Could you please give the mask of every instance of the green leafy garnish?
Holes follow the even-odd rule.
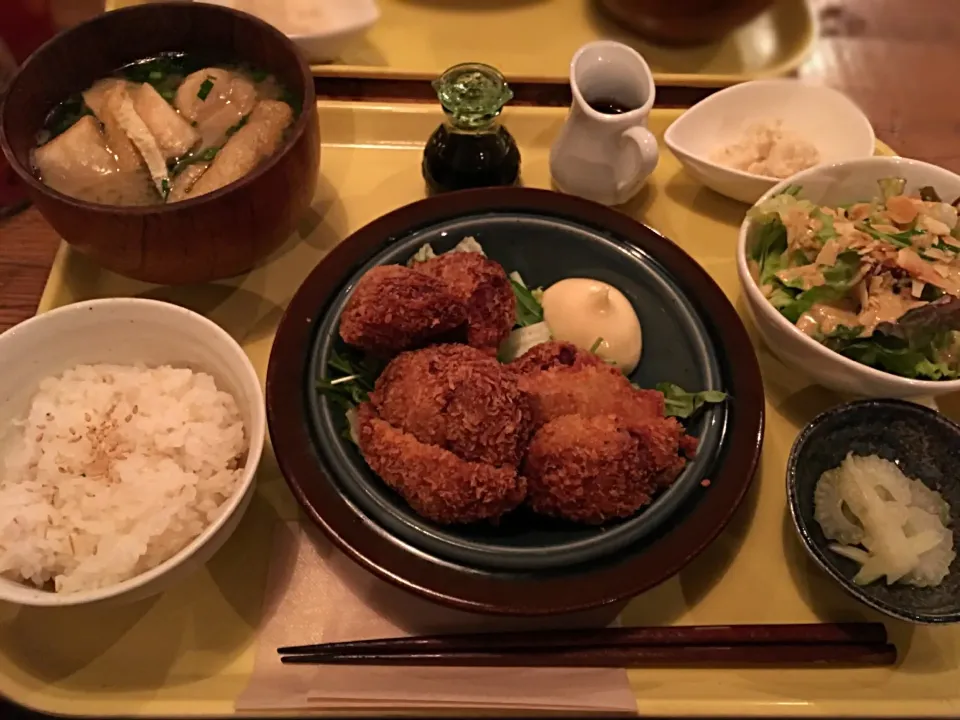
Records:
[[[664,395],[666,416],[687,419],[694,415],[707,404],[723,403],[729,397],[724,392],[711,390],[691,393],[672,383],[664,382],[656,385],[656,389]]]
[[[522,327],[533,325],[543,321],[543,309],[541,303],[538,301],[533,292],[522,283],[513,278],[510,278],[511,285],[514,293],[516,304],[516,325]]]
[[[351,350],[340,352],[333,350],[328,361],[327,376],[317,380],[317,389],[319,393],[346,411],[368,400],[369,393],[374,389],[376,380],[383,368],[383,364],[379,361]]]
[[[201,100],[206,100],[206,99],[212,90],[214,85],[214,78],[208,75],[201,84],[197,93],[197,97]]]

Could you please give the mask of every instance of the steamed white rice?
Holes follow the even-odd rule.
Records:
[[[224,503],[236,490],[248,447],[244,427],[234,397],[218,389],[211,375],[169,367],[86,365],[43,380],[26,417],[12,429],[2,446],[6,454],[0,467],[0,571],[5,577],[66,593],[109,586],[150,569],[179,551],[221,514]]]

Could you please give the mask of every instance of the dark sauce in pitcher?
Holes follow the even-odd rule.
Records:
[[[436,129],[427,142],[423,155],[422,174],[431,192],[435,193],[481,187],[514,185],[519,178],[520,154],[514,138],[497,120],[503,106],[513,96],[501,74],[494,68],[481,64],[469,63],[450,68],[433,84],[445,113],[445,122]]]
[[[588,101],[588,105],[594,110],[603,114],[622,114],[634,110],[635,108],[621,103],[615,100],[606,98],[595,99]]]

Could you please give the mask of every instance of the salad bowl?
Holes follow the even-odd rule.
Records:
[[[929,357],[928,347],[902,347],[895,343],[881,347],[866,347],[879,336],[857,338],[857,348],[832,349],[809,333],[804,332],[770,301],[758,281],[756,270],[757,255],[771,213],[764,212],[779,203],[777,197],[788,193],[798,200],[808,200],[816,209],[811,212],[882,199],[883,186],[890,182],[901,185],[904,194],[915,194],[922,188],[933,188],[948,204],[960,195],[960,176],[942,168],[920,161],[896,157],[875,157],[812,168],[783,181],[762,196],[741,225],[737,250],[737,270],[747,309],[764,343],[781,361],[829,389],[855,396],[912,399],[931,398],[960,390],[960,375],[956,371],[940,373],[941,378],[933,379],[920,365],[925,361],[903,362],[892,372],[894,354],[907,359],[906,350],[917,350]],[[953,320],[949,312],[942,312],[938,320],[947,323]],[[830,338],[834,347],[840,347],[839,338]],[[868,358],[869,365],[853,357]]]

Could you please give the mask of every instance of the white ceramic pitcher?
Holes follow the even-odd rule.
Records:
[[[647,127],[647,120],[655,99],[655,87],[651,71],[642,56],[630,47],[614,41],[595,41],[582,46],[575,54],[571,62],[570,74],[573,102],[567,120],[551,149],[550,168],[557,190],[608,205],[623,204],[636,194],[657,165],[659,155],[657,141]]]

